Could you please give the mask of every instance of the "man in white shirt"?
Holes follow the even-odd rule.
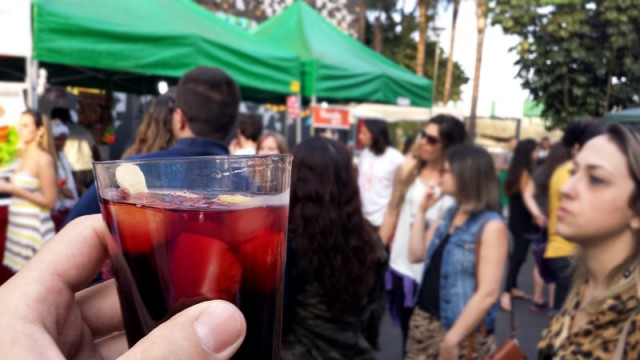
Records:
[[[74,123],[71,119],[70,113],[68,109],[59,107],[53,109],[51,113],[51,119],[57,119],[61,121],[68,127],[69,131],[68,137],[64,147],[64,152],[68,160],[72,167],[73,174],[79,193],[82,194],[94,181],[92,164],[94,160],[93,150],[95,143],[93,136],[87,128],[80,124]]]
[[[359,135],[359,139],[365,148],[362,152],[358,162],[358,183],[361,195],[362,207],[365,218],[377,229],[381,225],[392,194],[393,180],[397,169],[405,161],[402,153],[390,146],[387,124],[382,120],[375,120],[365,120]]]

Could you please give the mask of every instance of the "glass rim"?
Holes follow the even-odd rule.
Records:
[[[165,163],[190,162],[212,160],[243,160],[262,159],[275,158],[279,160],[282,159],[293,158],[292,154],[269,154],[264,155],[214,155],[198,156],[176,157],[157,158],[149,159],[131,159],[129,160],[125,159],[117,160],[95,161],[91,162],[93,166],[103,166],[121,164],[142,164]]]

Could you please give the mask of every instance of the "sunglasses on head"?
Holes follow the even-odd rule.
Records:
[[[440,139],[438,137],[428,134],[423,130],[420,133],[421,138],[425,139],[430,145],[436,145],[440,143]]]

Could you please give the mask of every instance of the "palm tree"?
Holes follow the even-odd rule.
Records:
[[[419,35],[416,50],[416,74],[420,76],[424,76],[424,68],[427,38],[427,21],[428,23],[427,12],[429,5],[428,0],[419,0],[418,7],[419,7],[418,28],[418,33]]]
[[[460,0],[453,0],[453,14],[451,32],[450,47],[447,64],[444,89],[443,100],[444,105],[447,105],[450,97],[452,79],[453,67],[453,60],[454,48],[456,33],[457,19],[459,10]]]
[[[477,109],[480,75],[484,37],[486,28],[488,7],[487,0],[476,0],[477,35],[477,42],[476,55],[475,70],[473,84],[472,101],[469,125],[469,130],[470,140],[474,142],[476,134],[476,113]]]

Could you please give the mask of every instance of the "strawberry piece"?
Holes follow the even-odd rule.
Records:
[[[171,227],[167,225],[167,218],[158,210],[146,207],[140,207],[130,204],[122,204],[112,203],[107,206],[108,217],[114,222],[112,229],[112,233],[116,234],[120,242],[123,252],[133,255],[141,254],[151,251],[154,247],[167,242],[168,238],[167,229]]]
[[[226,244],[214,238],[195,234],[183,233],[170,246],[170,263],[173,288],[172,295],[172,302],[179,302],[189,298],[212,299],[223,299],[231,302],[235,302],[242,278],[242,266],[230,250]]]
[[[225,215],[225,229],[227,242],[232,246],[239,246],[244,242],[262,232],[266,230],[271,230],[274,220],[275,215],[271,208],[261,207],[253,208],[229,211]]]
[[[238,254],[239,258],[243,265],[244,271],[244,283],[252,290],[267,294],[274,290],[283,272],[284,261],[285,255],[284,232],[265,231],[245,241],[240,247]]]

